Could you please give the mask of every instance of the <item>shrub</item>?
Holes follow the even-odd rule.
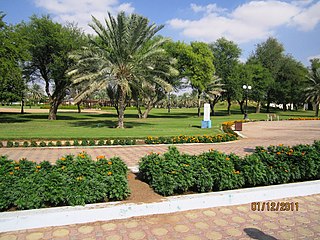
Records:
[[[31,141],[30,146],[33,147],[37,147],[38,145],[36,141]]]
[[[57,160],[56,164],[52,165],[46,161],[37,164],[37,163],[23,159],[19,161],[14,161],[10,160],[5,156],[0,156],[0,210],[6,210],[12,207],[16,207],[19,209],[30,209],[51,206],[76,205],[81,204],[100,202],[111,200],[123,200],[130,194],[126,177],[128,169],[122,160],[116,157],[107,160],[104,156],[99,156],[97,161],[93,161],[84,151],[76,156],[68,155]]]
[[[29,142],[28,141],[24,141],[23,143],[23,147],[29,147]]]
[[[175,137],[152,137],[150,136],[145,139],[145,143],[148,144],[165,144],[186,143],[210,143],[221,142],[232,141],[237,139],[237,135],[228,133],[226,134],[220,134],[212,136],[202,135],[204,136],[188,136],[182,135]]]
[[[20,145],[20,143],[18,142],[14,142],[14,147],[19,147]]]
[[[55,146],[53,142],[51,141],[49,141],[47,145],[48,147],[52,147]]]
[[[60,141],[56,141],[56,146],[60,147],[61,145],[62,147],[62,142]]]
[[[280,184],[297,181],[320,179],[320,141],[315,141],[314,145],[298,145],[293,147],[289,147],[281,145],[277,146],[270,146],[266,149],[263,147],[256,147],[255,152],[242,158],[234,154],[226,154],[212,150],[197,156],[191,156],[184,154],[180,154],[178,150],[174,147],[169,147],[168,151],[162,155],[158,153],[151,153],[140,160],[139,164],[140,174],[140,178],[145,181],[157,192],[165,196],[189,191],[204,192],[213,190],[216,191],[239,188],[244,186],[248,187],[275,184]]]
[[[13,143],[12,141],[7,141],[6,147],[8,148],[12,148],[14,144]]]
[[[71,145],[70,141],[66,141],[64,144],[64,146],[71,146]]]
[[[107,139],[105,143],[107,145],[112,145],[112,143],[110,139]]]
[[[74,140],[73,142],[73,146],[80,146],[79,141],[78,140]]]
[[[100,139],[97,144],[99,146],[103,146],[104,144],[104,140]]]
[[[41,147],[46,147],[47,144],[45,143],[47,142],[41,141],[39,145]]]
[[[86,140],[82,140],[81,142],[81,146],[88,146],[88,141]]]
[[[1,140],[0,142],[0,148],[4,147],[3,146],[3,144]]]
[[[95,144],[95,140],[91,140],[93,139],[89,140],[88,145],[91,146],[95,146],[96,142]]]

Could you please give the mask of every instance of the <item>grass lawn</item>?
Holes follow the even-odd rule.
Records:
[[[125,115],[125,129],[119,129],[115,128],[117,121],[116,111],[101,112],[101,114],[68,112],[58,113],[58,121],[47,121],[47,113],[18,114],[14,113],[0,113],[0,140],[29,139],[57,139],[108,138],[127,137],[144,138],[148,136],[167,136],[188,135],[210,135],[220,133],[221,124],[226,121],[243,119],[243,116],[235,105],[230,116],[226,115],[225,106],[222,102],[216,106],[216,116],[212,117],[212,129],[201,129],[201,119],[196,116],[197,109],[172,109],[170,114],[166,109],[153,109],[147,119],[138,119],[136,110],[126,110]],[[292,117],[312,117],[314,113],[310,111],[300,112],[286,111],[288,112],[278,112],[281,119],[286,119]],[[254,114],[256,113],[249,113],[250,120],[262,120],[266,119],[266,113]],[[250,110],[254,111],[253,106]]]

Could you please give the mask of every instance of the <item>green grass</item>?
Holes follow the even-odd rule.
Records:
[[[168,114],[166,109],[153,109],[147,119],[138,119],[136,110],[126,110],[125,115],[125,129],[116,129],[117,119],[115,110],[99,114],[92,114],[82,113],[80,114],[73,112],[68,113],[64,112],[58,113],[58,119],[55,121],[47,121],[47,113],[20,114],[10,113],[0,113],[0,140],[30,139],[77,139],[131,137],[138,138],[144,138],[148,136],[166,136],[189,135],[212,135],[222,132],[220,130],[222,122],[242,119],[243,116],[235,105],[232,111],[232,115],[228,116],[226,113],[224,104],[219,104],[216,108],[216,116],[212,117],[212,129],[201,129],[201,119],[196,116],[196,109],[173,109]],[[302,112],[278,112],[281,119],[286,119],[292,117],[312,117],[314,113],[310,111]],[[249,118],[253,120],[262,120],[266,119],[266,113],[249,113]],[[250,110],[254,112],[253,106]]]

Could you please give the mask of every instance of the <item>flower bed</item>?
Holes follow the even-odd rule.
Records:
[[[271,146],[266,149],[262,147],[257,147],[254,153],[246,156],[242,158],[234,154],[227,154],[212,150],[197,156],[182,154],[174,147],[169,147],[169,151],[162,155],[153,153],[142,158],[139,163],[140,177],[152,187],[156,193],[166,196],[184,193],[189,191],[198,192],[203,192],[216,191],[249,187],[270,185],[309,180],[320,179],[320,141],[316,141],[313,145],[298,145],[291,148],[286,146]]]
[[[301,120],[299,121],[304,120],[320,120],[320,117],[313,117],[307,118],[303,118],[299,117],[301,118],[290,118],[287,120]]]
[[[147,139],[145,139],[145,143],[148,144],[166,144],[187,143],[212,143],[221,142],[232,141],[237,139],[237,136],[233,134],[229,133],[225,134],[219,134],[212,136],[202,135],[204,136],[190,136],[182,135],[174,137],[147,137]]]
[[[20,209],[33,209],[51,206],[82,205],[89,203],[105,202],[111,200],[124,200],[130,193],[127,180],[127,167],[121,159],[117,157],[107,159],[103,156],[97,157],[97,161],[93,161],[84,151],[76,156],[68,155],[57,160],[54,166],[45,160],[39,164],[25,159],[18,161],[9,160],[6,156],[0,156],[0,210],[3,211],[13,208]]]

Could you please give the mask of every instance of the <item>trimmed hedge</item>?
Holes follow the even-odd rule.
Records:
[[[127,167],[123,161],[117,157],[107,159],[103,156],[98,156],[97,161],[93,161],[84,151],[76,156],[68,155],[57,160],[54,166],[45,160],[39,164],[25,159],[18,161],[9,160],[6,156],[0,156],[0,210],[4,211],[13,207],[19,209],[32,209],[53,206],[78,205],[83,205],[89,203],[105,202],[111,200],[122,200],[127,198],[130,193],[127,180]]]
[[[142,158],[139,163],[140,175],[141,179],[148,183],[157,193],[166,196],[184,193],[189,191],[198,192],[204,192],[225,190],[246,187],[263,186],[268,185],[310,180],[320,179],[320,141],[315,141],[314,145],[298,145],[291,148],[283,145],[275,146],[271,146],[266,149],[262,147],[257,147],[254,153],[244,157],[240,157],[234,154],[227,154],[212,150],[197,156],[192,156],[185,154],[180,154],[176,147],[169,147],[169,151],[161,155],[157,153],[152,153]]]

